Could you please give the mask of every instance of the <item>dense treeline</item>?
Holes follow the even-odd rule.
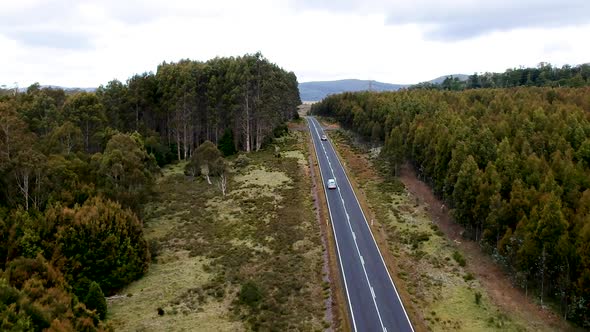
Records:
[[[516,282],[528,291],[532,289],[541,297],[554,298],[564,316],[586,327],[590,326],[590,87],[580,88],[536,88],[482,89],[453,92],[430,90],[415,90],[390,93],[348,93],[329,97],[312,107],[312,113],[331,116],[368,139],[384,143],[381,155],[394,173],[403,162],[410,161],[420,175],[446,203],[452,210],[455,220],[466,228],[466,235],[478,242],[505,266]]]
[[[105,116],[110,119],[111,127],[121,131],[137,131],[145,136],[151,136],[156,133],[160,142],[168,147],[172,147],[177,159],[189,159],[196,148],[203,142],[207,140],[217,144],[227,131],[231,132],[235,148],[247,152],[260,149],[278,125],[297,115],[296,108],[300,103],[297,80],[294,73],[284,71],[258,54],[234,58],[217,58],[204,62],[185,60],[175,63],[163,63],[158,68],[156,74],[147,73],[136,75],[129,79],[126,85],[116,80],[98,88],[96,94],[99,103],[103,105]]]
[[[523,86],[534,87],[580,87],[590,85],[590,64],[584,64],[576,66],[565,65],[559,68],[547,63],[541,63],[535,68],[527,68],[509,69],[503,73],[491,73],[487,72],[482,74],[475,73],[469,76],[467,80],[463,81],[456,77],[448,76],[441,84],[423,83],[411,87],[415,89],[436,89],[458,91],[458,90],[484,88],[505,88]]]
[[[159,167],[176,159],[200,160],[195,153],[203,142],[219,147],[224,154],[260,149],[273,136],[273,130],[296,115],[296,107],[300,102],[295,75],[271,63],[259,54],[233,58],[218,58],[205,62],[183,60],[177,63],[162,63],[156,72],[133,76],[125,84],[114,80],[92,92],[67,93],[63,90],[32,85],[24,92],[2,90],[0,94],[0,330],[38,330],[42,329],[88,331],[108,329],[101,321],[106,315],[104,296],[115,292],[147,271],[150,261],[148,245],[144,239],[141,220],[141,203],[149,199]],[[223,160],[216,160],[211,170],[223,174]]]

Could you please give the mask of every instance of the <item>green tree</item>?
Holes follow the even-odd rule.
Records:
[[[59,224],[57,237],[58,251],[57,257],[64,257],[56,262],[57,266],[63,271],[68,281],[72,284],[77,295],[84,299],[88,291],[88,280],[95,280],[107,294],[142,276],[147,270],[150,260],[147,243],[143,236],[142,224],[136,216],[130,210],[122,208],[120,204],[100,198],[92,198],[81,206],[71,209],[56,207],[47,213],[49,221]]]
[[[97,140],[95,136],[104,125],[106,118],[104,111],[104,107],[95,94],[85,92],[81,92],[72,96],[66,100],[63,109],[63,120],[70,121],[75,124],[81,129],[83,136],[85,151],[88,152],[96,151],[98,146]]]
[[[472,227],[475,221],[474,206],[475,208],[480,182],[480,172],[474,159],[470,154],[461,167],[457,177],[457,181],[454,187],[453,193],[454,211],[453,215],[458,222],[467,226]]]
[[[217,161],[222,158],[222,154],[216,146],[211,141],[206,141],[198,147],[186,167],[186,172],[192,176],[203,175],[209,184],[212,184],[209,176],[215,176],[219,171],[218,167],[222,164]]]
[[[131,102],[129,96],[129,90],[128,86],[117,80],[112,80],[105,86],[101,86],[96,90],[96,95],[100,102],[104,107],[105,116],[109,121],[109,126],[126,132],[131,126],[132,120],[128,115],[128,111],[131,106]]]
[[[54,99],[46,89],[41,89],[37,82],[37,85],[33,85],[27,89],[27,92],[22,98],[21,104],[19,112],[27,123],[31,131],[40,136],[47,136],[57,123],[59,119],[58,108],[58,101]]]
[[[50,139],[50,143],[53,148],[56,152],[61,153],[68,155],[73,152],[77,151],[82,147],[83,143],[83,137],[82,132],[79,127],[78,127],[71,122],[66,120],[63,124],[52,131]]]
[[[100,190],[109,196],[117,200],[127,206],[136,209],[139,207],[139,203],[149,195],[154,182],[154,174],[158,168],[156,163],[154,157],[146,152],[140,135],[115,134],[108,142],[103,154],[96,154],[93,158],[98,167],[99,184],[101,185]]]
[[[235,146],[233,133],[231,129],[226,129],[218,144],[218,148],[222,153],[224,157],[230,156],[236,153],[237,152]]]
[[[101,320],[105,320],[107,313],[107,304],[106,299],[99,284],[93,281],[90,285],[88,293],[85,298],[84,302],[87,308],[94,311],[95,309]]]
[[[590,167],[590,138],[587,138],[580,146],[576,154],[576,158],[581,162],[584,163],[585,168],[586,167]]]

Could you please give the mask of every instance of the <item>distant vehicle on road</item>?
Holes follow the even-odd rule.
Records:
[[[321,138],[322,141],[327,141],[327,136],[326,135],[322,135]]]
[[[329,180],[328,178],[327,184],[327,188],[330,189],[335,189],[337,188],[336,183],[336,181],[334,179],[330,178]]]

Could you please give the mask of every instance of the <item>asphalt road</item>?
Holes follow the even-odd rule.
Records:
[[[328,137],[328,141],[321,141],[320,137],[325,134],[318,120],[313,117],[307,117],[320,168],[321,176],[325,187],[329,178],[336,179],[337,189],[325,190],[333,231],[335,237],[340,269],[344,282],[353,331],[414,331],[412,326],[371,232],[367,221],[341,163]]]

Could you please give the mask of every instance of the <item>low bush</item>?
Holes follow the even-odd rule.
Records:
[[[476,292],[475,295],[475,303],[478,305],[480,305],[481,301],[482,294],[480,292]]]
[[[453,259],[460,265],[458,266],[465,267],[466,265],[466,261],[465,259],[460,252],[456,251],[453,254]]]
[[[463,276],[463,278],[466,282],[469,281],[474,280],[475,278],[472,273],[467,273],[467,274]]]
[[[239,169],[247,167],[251,162],[251,159],[244,154],[240,154],[236,159],[234,162],[234,166]]]
[[[247,305],[251,307],[256,307],[259,303],[262,298],[262,294],[259,288],[253,282],[249,281],[243,284],[239,293],[239,300],[241,304]]]

